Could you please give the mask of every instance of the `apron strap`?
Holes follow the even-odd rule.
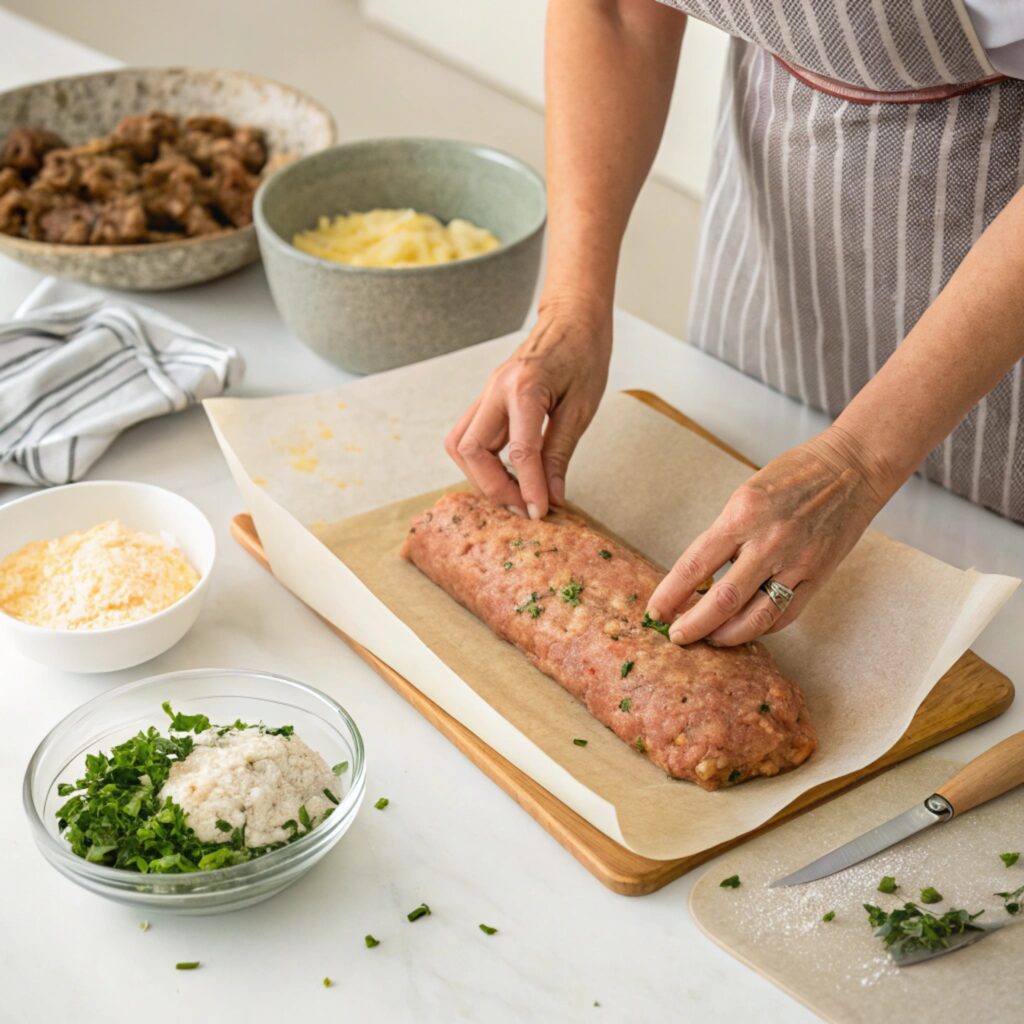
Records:
[[[897,92],[881,92],[842,82],[793,65],[777,55],[773,55],[775,60],[793,76],[809,87],[849,102],[863,104],[891,103],[902,104],[916,104],[943,101],[1004,80],[1009,76],[998,74],[972,82],[949,84]]]

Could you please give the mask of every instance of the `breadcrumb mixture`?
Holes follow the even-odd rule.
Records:
[[[63,629],[102,629],[144,619],[170,606],[194,588],[201,578],[182,553],[157,536],[132,530],[118,520],[109,520],[82,532],[75,532],[56,539],[34,541],[0,561],[0,609],[19,620],[38,626]]]
[[[341,792],[338,780],[319,753],[313,750],[298,736],[273,735],[254,729],[229,730],[220,735],[212,729],[197,736],[194,749],[184,760],[172,766],[160,793],[162,799],[170,797],[185,811],[188,823],[202,842],[220,843],[235,828],[244,828],[244,844],[253,848],[286,841],[297,831],[301,833],[318,824],[335,804],[324,793],[325,789],[340,799]],[[310,825],[303,823],[303,807]],[[225,822],[231,829],[217,825]]]

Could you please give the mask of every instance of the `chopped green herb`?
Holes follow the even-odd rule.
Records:
[[[1020,857],[1020,852],[1008,852],[999,854],[1000,859],[1002,860],[1007,868],[1011,867],[1017,863]]]
[[[728,777],[728,782],[736,782],[741,778],[742,774],[741,770],[735,767],[730,773]]]
[[[823,915],[822,920],[824,922],[830,922],[834,920],[836,916],[836,911],[830,910]]]
[[[327,988],[332,987],[333,981],[328,977],[324,977],[322,983],[323,987]]]
[[[333,793],[329,788],[324,788],[323,793],[327,799],[331,801],[333,804],[337,805],[341,802],[339,800]]]
[[[147,919],[139,922],[139,927],[144,933],[150,929],[150,923]]]
[[[610,560],[612,557],[612,553],[605,549],[601,549],[598,553],[601,558],[605,560]]]
[[[632,702],[631,698],[626,697],[621,700],[618,706],[621,711],[625,712],[629,712],[632,707]]]
[[[611,634],[609,638],[613,641],[618,641],[620,635],[616,634]]]
[[[920,898],[922,903],[927,904],[934,904],[943,901],[943,896],[933,887],[928,887],[921,889]]]
[[[646,745],[644,740],[642,736],[638,736],[634,742],[634,746],[637,751],[643,753],[646,751]]]
[[[193,962],[179,962],[175,964],[175,970],[193,970],[198,969],[201,965],[199,961]]]
[[[478,928],[484,933],[488,935],[493,935],[497,933],[498,929],[494,927],[481,923]]]
[[[452,523],[456,525],[461,524],[461,516],[457,515],[452,515]]]
[[[386,808],[389,804],[389,799],[385,797],[381,797],[376,801],[374,805],[375,809],[382,810]]]
[[[299,806],[299,819],[301,823],[308,831],[312,829],[312,822],[309,813],[304,804]]]
[[[878,891],[887,894],[892,894],[897,890],[898,886],[895,880],[894,876],[883,876],[880,881],[877,888]]]
[[[513,569],[513,562],[506,560],[503,564],[503,568],[507,571]]]
[[[659,620],[654,619],[645,611],[641,624],[643,628],[649,628],[661,633],[667,638],[669,635],[669,625]]]
[[[335,775],[341,775],[348,771],[349,763],[350,762],[344,761],[333,766],[332,771]]]
[[[583,588],[582,582],[570,580],[569,584],[560,590],[560,595],[563,601],[575,607],[580,604],[580,600],[579,596]]]
[[[518,614],[525,612],[535,619],[539,617],[543,610],[541,604],[540,606],[538,593],[534,590],[526,602],[515,608],[515,612]]]
[[[407,918],[410,922],[414,922],[422,917],[430,915],[431,911],[428,905],[422,902],[419,906],[407,914]]]
[[[737,873],[722,880],[719,884],[721,888],[730,888],[735,889],[741,886],[740,876]]]
[[[215,823],[215,827],[219,830],[223,832],[231,832],[233,828],[231,824],[219,818]]]
[[[634,666],[634,662],[630,660],[626,660],[620,667],[620,677],[625,678],[629,675]]]
[[[229,727],[211,726],[206,716],[175,713],[168,702],[162,706],[170,719],[170,735],[162,735],[154,726],[111,748],[109,753],[99,752],[86,755],[84,774],[73,783],[63,783],[58,793],[67,800],[57,809],[58,828],[74,853],[92,863],[144,873],[176,873],[215,869],[242,863],[285,844],[281,842],[261,847],[245,847],[243,831],[218,820],[217,829],[224,834],[223,842],[201,842],[187,822],[184,810],[170,798],[161,800],[158,795],[173,765],[185,759],[194,750],[194,733],[216,729],[219,735],[223,730],[257,728],[269,733],[265,726],[251,727],[240,721]]]
[[[511,547],[518,549],[524,546],[524,542],[520,537],[511,541]]]
[[[573,738],[573,744],[579,747],[586,747],[588,743],[587,739]]]
[[[376,947],[380,945],[380,940],[376,939],[372,934],[367,934],[364,938],[366,948],[372,948]]]
[[[1022,901],[1022,896],[1024,896],[1024,884],[1013,891],[995,893],[995,895],[1003,899],[1004,903],[1004,908],[1009,915],[1016,915],[1021,911]]]
[[[638,594],[632,593],[628,598],[628,602],[632,604],[637,602],[638,598]]]
[[[864,904],[868,919],[876,937],[882,939],[887,949],[896,957],[919,949],[932,950],[948,947],[950,939],[967,931],[982,930],[972,923],[982,912],[971,914],[965,910],[950,910],[938,918],[913,903],[907,903],[902,907],[887,913],[877,906]]]
[[[762,703],[759,708],[759,713],[764,714],[769,713],[771,707],[766,703]]]

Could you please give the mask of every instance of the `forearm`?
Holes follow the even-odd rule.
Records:
[[[882,503],[889,498],[975,405],[1024,354],[1024,191],[1017,194],[977,241],[945,287],[883,367],[838,418],[830,432],[841,445],[849,445],[855,458],[862,460]]]
[[[541,303],[561,301],[566,296],[578,297],[602,310],[611,310],[619,250],[631,209],[653,162],[666,120],[685,22],[684,16],[651,0],[550,0],[546,37],[546,165],[549,194],[548,268]]]

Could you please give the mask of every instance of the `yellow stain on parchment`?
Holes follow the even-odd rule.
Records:
[[[392,434],[391,436],[392,440],[396,441],[400,441],[402,437],[398,434]]]
[[[343,401],[338,401],[337,406],[338,410],[345,411],[348,407],[347,403]]]
[[[318,425],[318,436],[324,440],[329,440],[334,438],[334,433],[330,426],[322,421]]]
[[[349,453],[355,454],[359,454],[363,452],[363,448],[361,446],[351,443],[345,443],[344,450]]]
[[[267,487],[267,481],[265,477],[261,476],[254,476],[253,479],[253,483],[257,486],[262,487]]]

